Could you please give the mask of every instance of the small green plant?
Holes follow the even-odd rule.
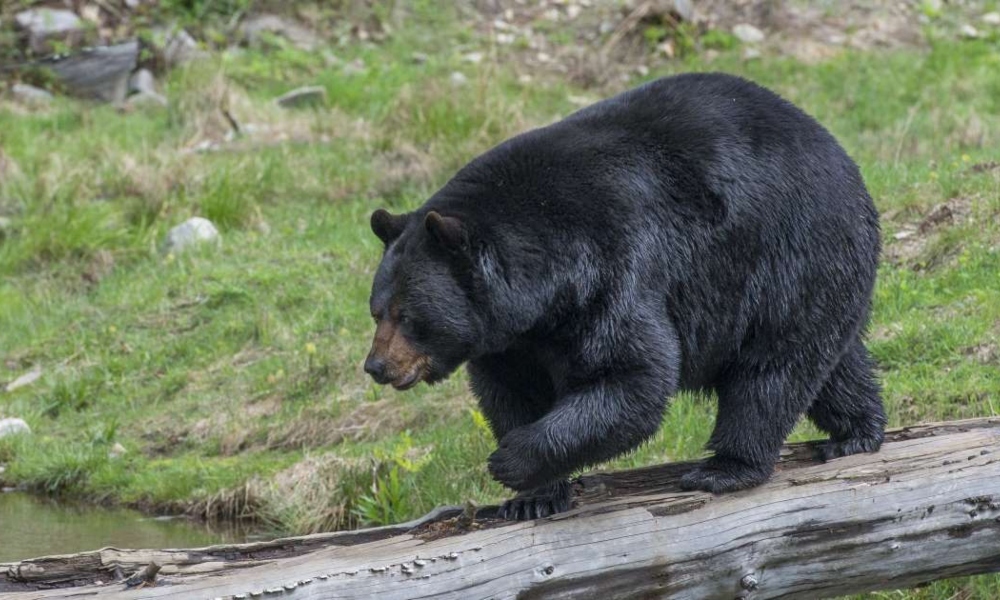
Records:
[[[700,42],[702,46],[707,49],[712,49],[724,51],[736,48],[739,44],[739,40],[732,34],[722,30],[710,29],[700,36]]]
[[[373,470],[373,478],[370,491],[359,498],[353,512],[362,522],[373,525],[385,525],[400,521],[409,513],[408,502],[416,492],[412,477],[432,460],[432,453],[415,448],[410,432],[403,432],[394,446],[388,451],[380,449],[375,451],[376,466]]]

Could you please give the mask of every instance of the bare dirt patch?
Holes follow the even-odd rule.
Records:
[[[976,215],[976,198],[962,196],[954,198],[933,207],[921,215],[919,219],[906,221],[893,235],[886,245],[883,252],[884,258],[894,265],[905,266],[918,269],[927,267],[931,248],[942,232],[949,228],[966,225],[973,223]],[[938,256],[934,262],[939,262],[943,257]],[[893,220],[891,216],[885,220]]]

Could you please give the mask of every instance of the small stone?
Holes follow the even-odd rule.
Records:
[[[745,43],[753,44],[762,42],[765,38],[765,34],[761,30],[754,26],[747,23],[741,23],[736,25],[732,29],[732,34]]]
[[[301,107],[322,105],[326,103],[327,95],[326,89],[321,86],[308,86],[295,89],[284,94],[275,100],[276,104],[284,108],[301,108]]]
[[[23,83],[15,83],[11,89],[11,93],[15,100],[23,104],[36,106],[48,104],[52,101],[53,95],[49,92],[43,89]]]
[[[129,91],[133,93],[156,93],[155,82],[155,78],[150,70],[144,68],[136,71],[129,77]]]
[[[575,20],[581,13],[582,9],[579,5],[571,4],[566,7],[566,13],[567,19],[571,20]]]
[[[980,37],[979,31],[973,26],[969,24],[965,24],[961,27],[960,31],[963,37],[970,39],[974,39]]]
[[[411,59],[412,63],[417,64],[425,64],[429,60],[429,56],[425,53],[421,52],[413,52],[411,55]]]
[[[38,8],[23,11],[15,14],[15,23],[28,34],[28,43],[32,52],[41,54],[51,52],[52,48],[50,41],[57,40],[72,46],[80,43],[83,39],[84,25],[80,18],[73,12],[69,10],[45,8]]]
[[[19,388],[28,386],[42,377],[42,370],[38,367],[36,367],[5,385],[5,391],[9,393]]]
[[[645,77],[649,75],[650,71],[648,66],[640,64],[635,67],[635,71],[637,75],[641,77]]]
[[[464,61],[472,64],[478,64],[482,62],[484,55],[482,52],[472,52],[464,55],[463,58]]]
[[[989,25],[994,26],[1000,26],[1000,12],[990,12],[985,14],[981,18],[982,22]]]
[[[514,34],[510,33],[502,32],[496,34],[496,43],[503,45],[509,45],[513,44],[516,38]]]
[[[761,57],[761,51],[757,48],[748,46],[743,48],[742,53],[742,59],[748,61],[757,59]]]
[[[0,419],[0,438],[13,435],[24,434],[26,435],[31,433],[30,427],[28,425],[25,421],[19,418],[6,418],[4,419]]]
[[[221,239],[218,230],[210,220],[199,217],[193,217],[169,231],[164,243],[164,253],[173,253],[183,250],[193,245],[208,242],[220,243]]]
[[[460,72],[455,71],[449,76],[449,80],[452,86],[456,88],[463,87],[468,84],[468,80],[467,76]]]
[[[109,451],[108,456],[111,460],[117,459],[127,453],[126,449],[121,443],[116,442]]]

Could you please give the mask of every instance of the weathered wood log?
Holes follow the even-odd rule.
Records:
[[[677,480],[691,464],[671,464],[623,472],[588,474],[575,482],[577,506],[570,512],[534,522],[506,523],[490,519],[495,508],[482,509],[471,527],[457,517],[461,509],[444,509],[417,522],[386,528],[190,550],[127,551],[114,549],[0,565],[0,587],[21,586],[24,591],[0,596],[21,599],[95,595],[100,598],[250,598],[282,593],[291,598],[694,598],[818,598],[881,589],[909,587],[940,578],[1000,571],[1000,417],[911,427],[891,432],[880,453],[848,457],[823,464],[814,460],[812,443],[788,446],[773,480],[757,489],[723,495],[679,491]],[[70,580],[110,580],[115,569],[127,575],[152,561],[164,565],[156,587],[126,591],[121,583],[48,590],[27,590]]]

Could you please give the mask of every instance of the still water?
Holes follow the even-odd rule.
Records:
[[[129,510],[71,506],[61,504],[20,493],[0,493],[0,562],[8,562],[47,555],[79,552],[109,546],[121,548],[179,548],[247,541],[247,533],[231,528],[214,528],[180,519],[160,519]]]

